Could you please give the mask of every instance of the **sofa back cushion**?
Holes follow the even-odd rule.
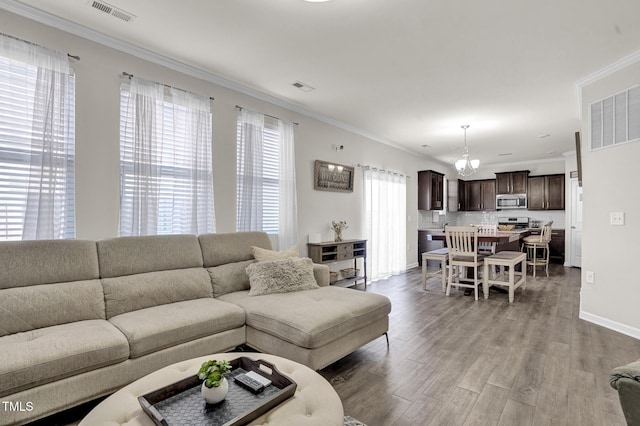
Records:
[[[35,285],[96,279],[99,275],[96,243],[92,241],[76,240],[39,240],[35,241],[10,241],[0,242],[0,289]]]
[[[99,279],[98,261],[95,242],[79,240],[41,240],[37,241],[22,241],[0,242],[0,336],[78,321],[105,318],[104,300],[102,288]]]
[[[245,261],[229,263],[213,267],[207,268],[213,289],[213,296],[216,298],[225,294],[240,291],[249,290],[250,286],[249,277],[247,273],[247,268],[250,264],[255,263],[255,260],[247,260]]]
[[[202,255],[197,237],[193,235],[162,235],[158,236],[124,237],[98,241],[97,245],[101,279],[104,290],[106,313],[108,319],[127,312],[170,303],[207,297],[212,297],[211,281],[207,272],[202,266]]]
[[[98,241],[97,246],[100,270],[101,278],[107,278],[151,272],[187,268],[202,267],[202,255],[197,237],[193,235],[161,235],[157,236],[122,237]]]
[[[26,332],[41,328],[86,320],[105,319],[105,311],[103,293],[100,280],[92,280],[39,285],[0,290],[0,336],[22,332]]]
[[[212,288],[208,273],[205,269],[200,267],[186,269],[150,272],[132,275],[102,279],[107,319],[123,313],[165,304],[208,297],[212,297]]]
[[[225,264],[245,261],[254,259],[252,251],[252,246],[254,246],[266,249],[271,249],[271,243],[267,234],[263,232],[235,232],[237,233],[217,234],[203,234],[198,237],[202,251],[203,261],[204,266],[208,268]]]

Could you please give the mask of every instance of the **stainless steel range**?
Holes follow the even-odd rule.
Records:
[[[498,217],[498,225],[514,225],[514,230],[521,230],[525,229],[529,227],[529,218],[525,217]]]

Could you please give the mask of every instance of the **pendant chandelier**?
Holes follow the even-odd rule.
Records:
[[[476,172],[477,168],[479,167],[480,161],[477,159],[469,160],[469,154],[467,144],[467,129],[471,126],[467,125],[462,125],[461,127],[464,131],[464,148],[462,156],[462,159],[455,162],[455,166],[458,172],[458,175],[464,177],[469,176]]]

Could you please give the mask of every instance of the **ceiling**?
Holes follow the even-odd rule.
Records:
[[[574,149],[574,133],[580,129],[576,82],[631,54],[640,50],[640,0],[485,0],[334,0],[323,3],[312,3],[301,0],[135,0],[107,0],[109,4],[137,16],[129,23],[92,8],[88,0],[23,0],[19,2],[283,100],[301,110],[322,116],[411,152],[451,164],[459,158],[463,145],[462,124],[469,124],[468,143],[471,157],[481,159],[481,165],[561,158],[563,153]],[[316,89],[307,93],[292,86],[298,80]]]

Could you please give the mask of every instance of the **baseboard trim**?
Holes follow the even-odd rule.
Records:
[[[410,269],[411,269],[415,268],[419,266],[418,262],[417,262],[410,264],[406,265],[406,267],[405,272],[409,270]]]
[[[580,311],[579,318],[604,327],[618,332],[634,338],[640,340],[640,329],[629,326],[606,318],[601,317],[597,315],[586,312],[581,309]]]

